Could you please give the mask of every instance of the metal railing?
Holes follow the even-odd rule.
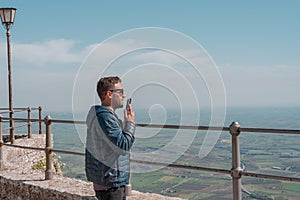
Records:
[[[11,144],[14,144],[15,142],[15,134],[14,130],[22,127],[27,126],[27,130],[28,138],[31,138],[31,130],[32,122],[36,122],[39,123],[39,134],[42,134],[42,122],[43,124],[42,117],[42,108],[40,107],[34,108],[36,107],[29,107],[25,108],[13,108],[12,113],[12,114],[24,112],[27,112],[27,119],[11,117],[5,119],[10,122],[8,127],[1,130],[9,130],[10,134],[10,140]],[[35,120],[31,119],[31,112],[37,110],[38,112],[39,120],[37,121],[33,121]],[[10,114],[12,112],[7,108],[0,108],[0,115],[6,114]],[[17,126],[14,125],[15,120],[19,122],[27,122],[26,124],[22,124]]]
[[[229,127],[220,127],[198,126],[167,125],[149,124],[136,124],[137,127],[150,128],[178,129],[197,130],[204,130],[229,131],[231,135],[232,145],[232,167],[230,170],[226,169],[221,169],[206,167],[185,165],[175,164],[163,163],[148,161],[137,160],[131,159],[131,162],[149,165],[163,166],[166,167],[213,172],[227,174],[231,175],[232,179],[232,187],[233,191],[232,194],[234,200],[242,200],[242,189],[241,180],[242,176],[247,176],[251,177],[269,179],[285,181],[296,182],[300,182],[300,178],[266,174],[255,173],[243,171],[241,167],[240,155],[240,151],[239,136],[241,132],[255,132],[264,133],[287,134],[293,134],[300,135],[300,130],[282,129],[274,129],[252,128],[242,128],[237,122],[233,122]],[[36,122],[44,122],[46,127],[46,144],[45,148],[32,147],[22,146],[4,143],[2,140],[2,120],[7,120],[10,118],[5,118],[0,116],[0,170],[4,168],[4,164],[2,154],[2,148],[4,145],[9,146],[20,148],[35,150],[45,151],[46,157],[46,161],[45,180],[51,180],[54,174],[53,165],[53,152],[82,156],[86,155],[80,152],[76,152],[54,149],[53,144],[51,140],[51,123],[77,124],[81,124],[83,125],[87,124],[83,121],[63,120],[57,120],[53,119],[49,116],[45,116],[44,120],[38,119],[30,119],[31,121]],[[29,119],[25,119],[13,118],[17,121],[27,120]]]

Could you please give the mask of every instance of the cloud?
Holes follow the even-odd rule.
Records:
[[[77,42],[73,40],[61,39],[57,39],[53,40],[50,40],[42,42],[28,43],[12,43],[12,58],[15,63],[21,63],[24,65],[29,64],[35,66],[43,66],[49,64],[60,64],[77,63],[81,62],[91,48],[92,47],[88,46],[78,51],[76,48]]]
[[[51,109],[56,108],[61,109],[65,108],[70,109],[71,102],[72,88],[75,77],[76,71],[79,67],[81,62],[86,56],[92,47],[91,44],[82,48],[76,47],[79,43],[72,40],[58,39],[43,42],[25,43],[11,43],[12,61],[13,96],[14,105],[23,106],[33,106],[42,105]],[[1,93],[1,102],[5,103],[8,95],[7,88],[7,55],[6,48],[1,48],[0,52],[1,62],[1,79],[5,84],[2,83],[0,87]],[[6,47],[6,42],[0,42],[2,47]]]
[[[300,99],[298,89],[300,82],[300,70],[299,66],[291,65],[268,65],[236,66],[229,65],[220,67],[222,76],[224,81],[228,99],[228,104],[232,106],[248,106],[246,105],[255,106],[299,106]]]
[[[146,81],[160,82],[156,78],[169,80],[164,86],[169,86],[175,90],[181,87],[178,77],[182,77],[189,81],[194,91],[200,94],[198,98],[200,102],[209,101],[210,97],[205,98],[209,93],[217,91],[221,82],[215,83],[219,76],[213,76],[219,69],[224,82],[229,105],[299,105],[300,100],[297,91],[300,82],[300,66],[281,65],[263,66],[241,66],[223,65],[211,70],[212,62],[209,57],[204,56],[205,52],[193,49],[180,49],[174,54],[168,51],[149,49],[138,49],[148,45],[140,41],[131,39],[105,42],[83,46],[78,41],[63,39],[56,39],[42,42],[26,43],[12,43],[13,80],[14,84],[13,90],[17,92],[15,102],[20,103],[41,102],[44,106],[54,109],[58,104],[60,108],[71,106],[73,86],[77,80],[82,90],[89,91],[94,91],[95,83],[107,65],[111,64],[106,72],[110,74],[123,75],[125,79],[132,76],[125,73],[133,73],[136,78],[130,78],[124,82],[133,81],[127,85],[133,88],[139,87],[134,83]],[[7,67],[6,48],[0,48],[1,79],[5,84],[0,85],[1,94],[7,93]],[[200,76],[185,59],[196,65],[200,65]],[[6,101],[7,94],[0,97],[1,103]],[[6,42],[0,42],[1,47],[6,47]],[[76,72],[83,73],[81,77],[76,76]],[[207,85],[212,87],[208,92]]]
[[[209,105],[214,97],[214,104],[223,105],[225,101],[223,97],[223,85],[216,67],[206,52],[198,49],[171,49],[155,48],[155,47],[137,40],[120,40],[115,41],[104,42],[95,47],[83,64],[80,69],[76,80],[75,91],[75,100],[76,108],[82,107],[86,108],[94,102],[94,98],[80,100],[80,97],[92,96],[96,82],[100,76],[117,75],[121,77],[124,81],[124,85],[127,89],[128,95],[136,91],[136,95],[143,98],[138,102],[153,102],[153,96],[164,97],[166,93],[173,97],[178,97],[182,106],[188,107],[193,107],[198,106],[197,100],[201,101],[201,105]],[[160,99],[159,103],[173,107],[179,106],[171,103],[170,98]],[[187,92],[189,96],[184,96]],[[141,108],[144,103],[140,103]]]

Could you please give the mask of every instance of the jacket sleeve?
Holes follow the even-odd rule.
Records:
[[[106,113],[104,114],[97,115],[97,118],[100,126],[106,136],[106,141],[118,149],[121,150],[129,151],[131,148],[133,144],[135,139],[134,136],[135,128],[135,124],[132,122],[125,122],[124,130],[122,130],[122,126],[116,118],[116,117],[111,114]]]

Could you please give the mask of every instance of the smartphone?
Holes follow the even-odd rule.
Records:
[[[126,109],[128,112],[129,110],[129,106],[131,103],[132,99],[130,97],[128,100],[127,98]]]

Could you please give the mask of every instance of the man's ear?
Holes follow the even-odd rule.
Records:
[[[106,98],[111,99],[112,99],[112,92],[111,91],[107,91],[106,94]]]

